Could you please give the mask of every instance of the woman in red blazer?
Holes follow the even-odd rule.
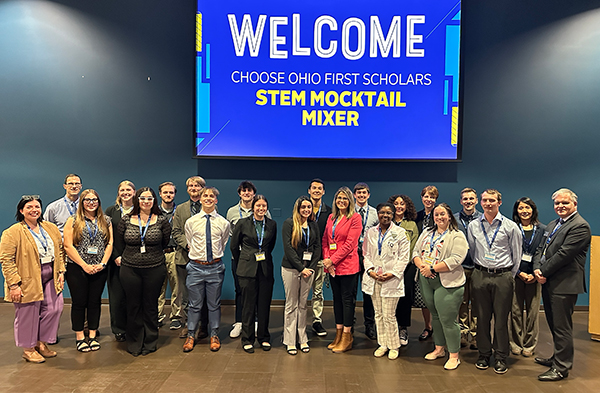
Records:
[[[326,270],[330,275],[330,281],[333,294],[335,320],[336,324],[336,336],[334,340],[328,347],[335,353],[341,353],[351,349],[353,340],[351,331],[354,321],[354,315],[358,277],[360,271],[359,260],[357,251],[359,239],[362,229],[362,223],[361,216],[355,210],[353,195],[349,188],[343,186],[335,193],[332,213],[328,218],[322,241],[323,263]]]

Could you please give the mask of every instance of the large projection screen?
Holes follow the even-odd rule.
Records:
[[[359,1],[309,0],[296,2],[233,0],[221,2],[198,0],[196,19],[196,87],[194,149],[195,157],[228,158],[413,160],[460,160],[459,76],[460,54],[460,1],[452,0]]]

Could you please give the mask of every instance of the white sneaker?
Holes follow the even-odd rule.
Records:
[[[403,346],[407,346],[409,341],[408,334],[406,329],[401,329],[399,333],[399,340],[401,345]]]
[[[238,338],[241,334],[242,328],[242,324],[241,322],[237,322],[232,325],[233,327],[230,333],[230,338]]]
[[[397,349],[391,349],[388,354],[388,359],[393,360],[397,359],[399,355],[399,350]]]
[[[378,358],[382,357],[387,353],[388,349],[385,347],[379,347],[375,350],[374,355],[374,356]]]

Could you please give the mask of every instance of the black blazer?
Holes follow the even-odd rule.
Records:
[[[558,223],[558,219],[548,224],[545,234],[534,258],[534,269],[540,269],[543,275],[547,280],[545,285],[548,290],[555,294],[577,294],[586,292],[585,275],[585,268],[587,253],[591,240],[591,229],[586,220],[581,217],[578,212],[565,222],[556,232],[546,247],[546,240]],[[541,261],[545,251],[545,260]]]
[[[241,277],[256,277],[259,266],[266,277],[273,277],[273,269],[272,252],[276,242],[277,230],[277,226],[274,220],[265,217],[265,231],[262,246],[266,259],[260,262],[256,261],[255,253],[259,252],[258,237],[252,215],[238,221],[235,227],[231,238],[230,247],[233,259],[237,262],[237,267],[236,274]]]
[[[546,225],[540,223],[535,225],[537,227],[536,230],[535,235],[531,240],[528,248],[524,240],[523,242],[523,254],[528,253],[531,255],[535,255],[539,246],[543,240],[545,242]],[[533,274],[533,257],[530,263],[522,260],[520,264],[519,271],[529,274]]]
[[[291,239],[293,228],[293,219],[290,217],[284,221],[282,229],[282,234],[284,253],[282,262],[282,266],[288,268],[297,270],[300,272],[305,268],[311,269],[315,270],[320,259],[321,249],[320,232],[317,223],[314,221],[308,221],[308,227],[310,232],[308,248],[302,238],[296,249],[292,248]],[[312,259],[309,261],[303,261],[303,253],[306,251],[312,252]]]

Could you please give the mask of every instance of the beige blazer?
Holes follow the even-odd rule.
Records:
[[[34,239],[24,222],[19,222],[6,229],[2,234],[0,242],[0,260],[5,281],[5,301],[11,302],[8,286],[21,282],[23,296],[21,303],[27,303],[44,300],[41,276],[41,265],[38,250]],[[54,244],[55,255],[54,260],[54,283],[57,294],[62,293],[63,287],[59,281],[59,274],[65,272],[64,253],[61,235],[56,225],[44,220],[40,225],[50,236]]]

